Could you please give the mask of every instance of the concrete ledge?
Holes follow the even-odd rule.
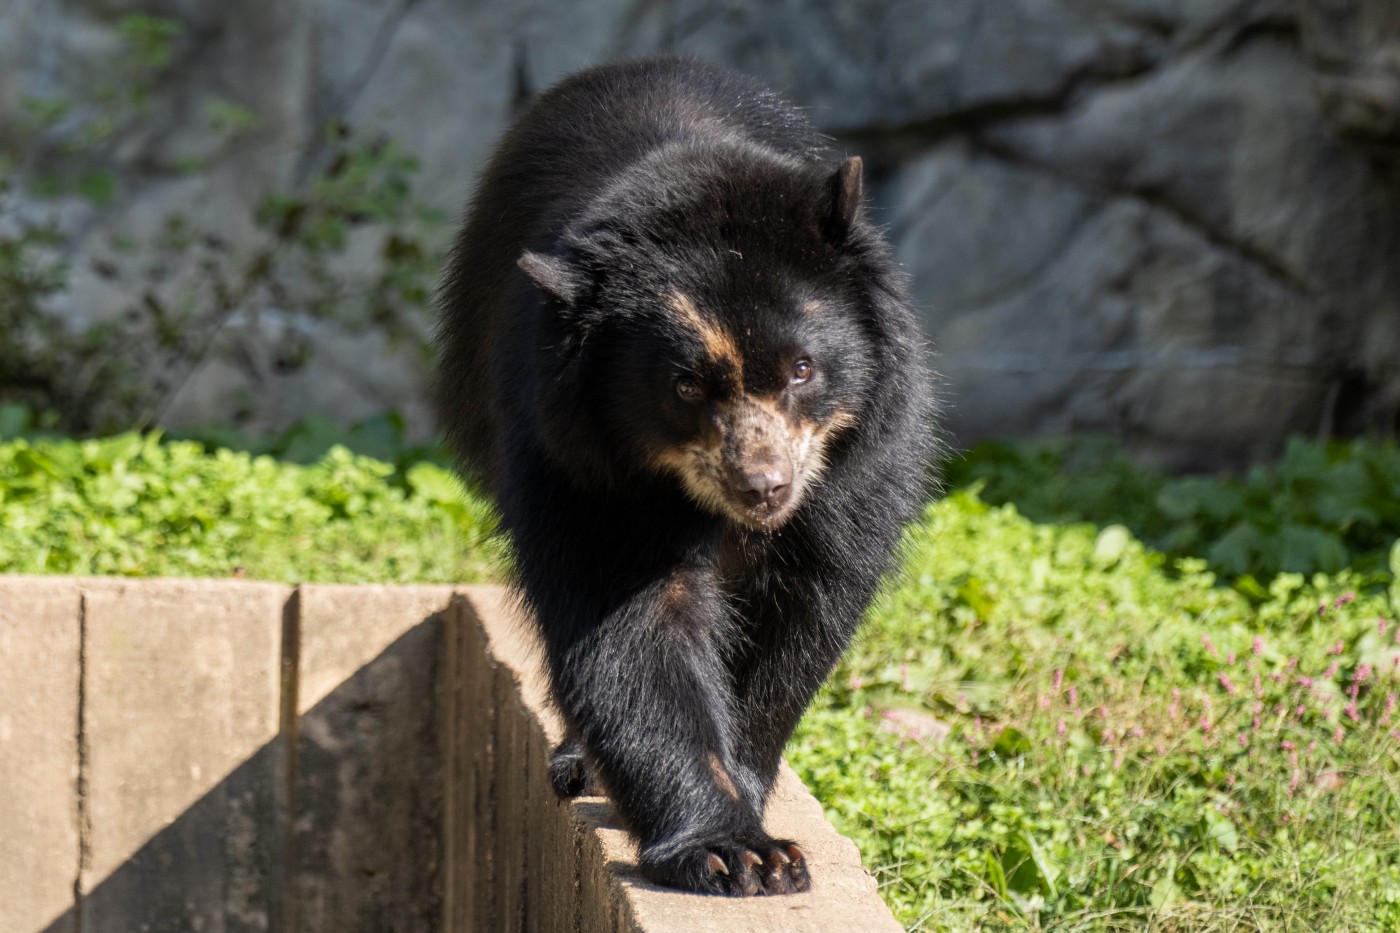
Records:
[[[633,849],[604,797],[561,803],[548,787],[545,767],[558,730],[533,653],[530,630],[497,587],[280,585],[219,581],[0,577],[0,844],[0,930],[17,933],[89,933],[93,930],[477,933],[481,931],[796,931],[899,931],[849,841],[835,833],[795,776],[784,768],[767,820],[772,831],[799,840],[811,861],[815,889],[804,895],[747,900],[691,895],[649,885],[635,874]]]

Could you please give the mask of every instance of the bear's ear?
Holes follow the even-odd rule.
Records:
[[[579,271],[562,258],[526,250],[517,261],[518,267],[547,295],[571,307],[576,303],[583,286],[583,278]]]
[[[860,156],[853,156],[846,159],[827,180],[825,212],[822,221],[822,232],[828,242],[838,246],[843,244],[862,204],[863,192],[863,164]]]

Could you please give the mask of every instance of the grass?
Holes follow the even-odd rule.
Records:
[[[872,610],[862,638],[819,696],[788,749],[790,760],[841,830],[855,838],[897,917],[911,930],[1400,930],[1400,680],[1400,588],[1395,583],[1400,485],[1371,482],[1400,464],[1394,445],[1298,446],[1257,480],[1172,479],[1134,470],[1110,453],[1003,448],[973,453],[953,492],[910,531],[905,568]],[[390,464],[335,447],[304,466],[203,443],[126,435],[99,440],[15,439],[0,444],[0,572],[246,576],[287,581],[439,581],[490,579],[498,566],[490,512],[438,465],[407,455]],[[1232,565],[1209,552],[1243,523],[1255,528],[1258,562]],[[1339,567],[1329,545],[1310,552],[1277,547],[1290,525],[1334,536],[1347,555]],[[1350,524],[1308,499],[1308,486],[1333,490]],[[1273,481],[1287,522],[1262,510],[1259,490]],[[1171,505],[1182,482],[1213,515]],[[1306,573],[1269,569],[1281,554]],[[1362,495],[1330,475],[1365,479]],[[1124,524],[1166,547],[1149,549]]]
[[[1220,585],[1201,560],[1166,561],[1116,527],[1036,525],[1009,506],[990,507],[966,490],[933,507],[912,536],[906,574],[875,607],[861,643],[838,671],[804,721],[788,755],[838,828],[855,838],[896,914],[912,930],[1348,930],[1400,928],[1400,774],[1395,700],[1400,652],[1391,598],[1381,577],[1278,575],[1261,601]]]

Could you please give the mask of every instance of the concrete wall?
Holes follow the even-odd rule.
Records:
[[[522,931],[818,930],[898,930],[851,843],[833,831],[796,777],[785,770],[767,820],[777,833],[799,839],[813,864],[814,892],[786,898],[740,901],[656,889],[635,877],[632,848],[603,797],[561,804],[549,789],[544,770],[557,724],[547,710],[527,631],[497,588],[283,585],[239,582],[0,577],[0,929],[8,933],[323,931],[338,933]]]

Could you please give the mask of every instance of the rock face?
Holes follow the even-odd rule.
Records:
[[[250,219],[266,191],[305,184],[326,157],[318,128],[330,121],[394,136],[421,161],[417,196],[455,218],[497,136],[528,97],[574,69],[618,57],[673,51],[748,70],[784,92],[869,166],[871,195],[907,269],[946,383],[955,443],[992,436],[1086,431],[1118,434],[1140,452],[1172,466],[1237,464],[1272,452],[1289,432],[1396,431],[1400,397],[1400,8],[1391,0],[861,0],[752,4],[731,0],[611,0],[558,6],[541,0],[256,0],[234,5],[204,0],[167,0],[154,11],[183,25],[172,58],[142,115],[103,149],[119,176],[118,196],[101,208],[74,201],[59,212],[76,261],[57,308],[74,327],[105,319],[131,297],[89,263],[113,233],[141,242],[176,211],[245,245],[264,235]],[[428,430],[419,351],[374,331],[355,333],[284,307],[234,317],[217,337],[236,352],[211,355],[172,396],[167,422],[226,421],[237,411],[262,428],[320,410],[348,420],[390,407],[404,412],[414,430]],[[103,0],[19,0],[0,11],[0,127],[31,98],[85,99],[83,91],[120,61],[116,28],[126,6]],[[300,367],[240,366],[238,347],[277,345],[295,332],[316,352]],[[231,101],[259,117],[254,130],[231,137],[201,118],[213,101]]]

